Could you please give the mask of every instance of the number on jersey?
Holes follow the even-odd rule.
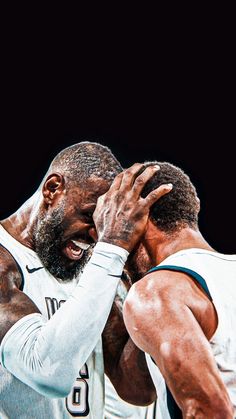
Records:
[[[77,417],[86,417],[89,413],[89,403],[88,399],[89,393],[89,388],[88,384],[86,380],[89,379],[88,369],[86,363],[82,368],[79,373],[80,377],[77,378],[72,390],[66,399],[66,405],[67,409],[72,416]]]

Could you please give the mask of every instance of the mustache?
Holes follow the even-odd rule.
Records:
[[[91,256],[93,247],[83,251],[82,257],[77,261],[72,261],[62,254],[63,240],[63,235],[64,231],[62,227],[62,223],[64,216],[63,207],[55,210],[46,218],[40,220],[34,233],[34,241],[35,249],[43,265],[48,272],[57,279],[64,282],[69,281],[77,277],[79,277]]]

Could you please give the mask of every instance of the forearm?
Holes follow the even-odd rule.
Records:
[[[156,392],[148,371],[145,358],[144,353],[137,348],[130,338],[123,320],[122,306],[127,294],[127,289],[121,280],[117,290],[117,294],[105,328],[103,332],[103,346],[105,371],[119,395],[123,399],[131,404],[144,405],[150,404],[156,397]]]
[[[113,381],[117,391],[121,398],[135,405],[148,405],[156,399],[156,391],[147,367],[145,355],[133,342],[130,338],[129,338],[124,348],[116,370],[116,375],[113,374]]]
[[[68,394],[79,371],[86,361],[94,348],[101,334],[107,320],[115,295],[119,279],[128,253],[103,243],[97,243],[94,252],[81,277],[78,285],[71,296],[52,317],[48,322],[44,322],[41,315],[37,313],[27,316],[17,322],[8,332],[2,342],[1,349],[1,363],[16,377],[42,394],[53,397],[62,397]],[[106,251],[100,251],[101,247]]]

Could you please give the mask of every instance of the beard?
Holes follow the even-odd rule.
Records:
[[[147,252],[142,244],[143,243],[139,243],[130,253],[127,260],[126,265],[125,265],[129,275],[131,282],[134,283],[141,279],[142,277],[146,275],[147,271],[152,267],[151,260]]]
[[[64,218],[64,212],[62,207],[52,210],[51,214],[39,220],[38,224],[34,232],[34,243],[36,252],[46,270],[57,279],[61,280],[64,282],[69,281],[80,275],[91,256],[91,249],[84,251],[82,257],[77,261],[72,261],[62,254],[63,242],[63,231],[62,222]]]

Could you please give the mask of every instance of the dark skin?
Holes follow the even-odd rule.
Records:
[[[104,216],[105,210],[101,211],[102,198],[99,208],[96,212],[95,222],[100,226],[96,232],[92,216],[98,197],[109,189],[108,183],[101,179],[91,177],[88,181],[85,189],[77,188],[67,188],[66,178],[60,173],[51,173],[43,184],[42,191],[37,191],[17,212],[1,222],[2,226],[17,240],[24,245],[34,250],[34,232],[39,222],[59,206],[64,205],[62,253],[68,260],[68,266],[78,259],[78,255],[66,249],[66,243],[70,240],[78,240],[84,243],[91,243],[97,239],[107,241],[104,235],[106,220]],[[121,316],[120,304],[116,301],[103,335],[105,360],[105,370],[113,383],[118,393],[128,402],[141,405],[150,404],[156,396],[142,353],[129,338]],[[7,251],[1,248],[0,253],[0,265],[1,269],[0,286],[0,341],[15,322],[28,314],[40,312],[38,308],[28,296],[19,290],[22,280],[18,267]],[[162,185],[155,193],[143,200],[141,205],[134,215],[137,226],[135,233],[128,228],[125,238],[129,236],[131,247],[135,245],[143,231],[149,211],[150,205],[171,189]],[[113,189],[117,186],[117,182],[124,182],[123,188],[129,187],[141,165],[137,165],[116,178]],[[145,170],[137,183],[139,190],[156,170],[152,167]],[[124,204],[125,209],[132,202],[134,206],[140,201],[139,193],[135,193]],[[126,210],[127,219],[120,220],[128,226],[130,222],[128,218],[130,214]],[[134,384],[133,392],[130,387],[131,379]],[[117,225],[116,237],[120,229]]]
[[[83,241],[87,240],[88,244],[93,241],[92,237],[95,233],[94,225],[91,223],[91,219],[87,215],[87,211],[93,211],[95,207],[98,194],[97,185],[94,192],[82,192],[80,197],[79,191],[73,191],[70,193],[66,190],[65,181],[62,175],[56,173],[49,176],[43,186],[42,193],[36,192],[18,211],[8,218],[2,221],[1,223],[8,233],[22,244],[34,250],[33,232],[40,216],[51,212],[56,206],[60,204],[66,195],[67,206],[65,213],[65,229],[64,231],[65,241],[70,237],[81,236]],[[19,270],[14,260],[4,248],[1,248],[0,256],[1,276],[0,301],[0,316],[1,320],[0,341],[12,325],[27,314],[40,312],[32,300],[25,294],[19,290],[22,280]],[[108,186],[102,182],[100,185],[100,190],[106,191]],[[73,259],[68,259],[68,264],[73,263]],[[82,205],[81,200],[88,200]],[[75,193],[77,197],[77,203],[75,200]],[[81,208],[77,209],[76,204]]]
[[[132,290],[124,310],[125,322],[129,332],[137,345],[152,356],[163,375],[177,403],[182,411],[184,418],[196,418],[233,419],[233,409],[225,386],[221,378],[214,358],[208,342],[217,327],[217,317],[213,305],[205,294],[188,275],[179,273],[160,271],[157,275],[153,274],[148,275],[137,283]],[[134,299],[136,307],[134,309]]]
[[[125,248],[130,252],[136,245],[145,227],[148,217],[150,207],[158,198],[171,190],[171,185],[163,185],[159,188],[150,194],[144,199],[140,197],[140,193],[144,185],[158,168],[152,167],[137,178],[137,174],[143,165],[135,164],[129,169],[117,176],[109,190],[106,194],[98,199],[96,209],[93,216],[99,240],[118,245]],[[103,340],[105,344],[104,352],[105,370],[121,398],[130,403],[140,405],[140,395],[142,399],[142,404],[150,404],[156,397],[156,393],[146,365],[144,353],[140,351],[129,336],[124,325],[121,304],[116,301],[116,305],[112,311],[103,335]],[[113,201],[114,206],[108,204]],[[113,222],[115,217],[116,223]],[[127,194],[126,199],[123,198]],[[135,230],[133,227],[135,222]]]
[[[209,344],[209,340],[216,331],[218,323],[217,315],[213,304],[200,286],[188,275],[183,273],[163,270],[151,273],[132,285],[124,304],[124,321],[130,336],[135,344],[142,350],[150,354],[155,361],[182,412],[184,418],[201,419],[205,418],[218,419],[234,419],[233,407],[226,388],[222,380]],[[191,228],[183,224],[176,234],[169,235],[159,229],[149,218],[147,213],[146,224],[139,241],[142,245],[142,256],[145,248],[147,255],[145,263],[150,268],[158,264],[168,256],[182,249],[196,248],[214,251],[204,239],[198,229]],[[106,229],[102,236],[104,240],[130,250],[136,246],[137,242],[131,244],[127,239],[130,229],[134,228],[136,206],[131,209],[132,201],[129,207],[120,211],[121,200],[125,201],[128,197],[132,196],[132,191],[137,192],[136,185],[126,179],[126,184],[117,181],[116,188],[110,190],[103,198],[106,209]],[[130,222],[124,223],[118,234],[114,235],[114,227],[117,221],[117,215],[121,212],[124,219],[129,218]],[[136,249],[136,270],[139,270],[140,250]],[[125,216],[125,211],[129,216]]]
[[[103,340],[104,362],[105,372],[109,377],[120,397],[130,403],[140,405],[140,389],[142,392],[142,405],[148,404],[156,398],[156,392],[147,368],[145,357],[143,352],[138,349],[129,336],[123,320],[122,305],[123,307],[123,299],[117,295],[105,328],[102,336]],[[133,384],[131,385],[124,386],[124,382],[128,383],[128,382]]]

